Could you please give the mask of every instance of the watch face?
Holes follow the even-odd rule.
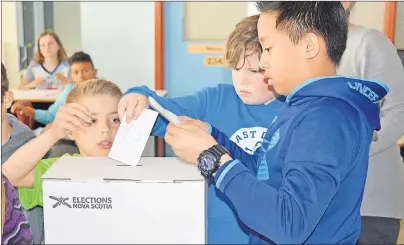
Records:
[[[212,171],[214,169],[214,165],[216,161],[216,158],[211,153],[207,152],[208,153],[203,154],[200,159],[199,166],[201,170],[206,171]]]

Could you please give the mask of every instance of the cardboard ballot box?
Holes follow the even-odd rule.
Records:
[[[184,244],[206,244],[205,200],[206,183],[197,168],[180,162],[177,158],[142,158],[137,166],[127,166],[109,158],[79,157],[63,156],[43,175],[43,187],[45,238],[46,244],[143,244],[147,243]]]

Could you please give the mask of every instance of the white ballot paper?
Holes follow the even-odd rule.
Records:
[[[138,118],[130,123],[126,123],[126,114],[123,118],[119,128],[116,135],[114,142],[112,146],[108,157],[112,159],[116,160],[128,165],[137,165],[140,160],[141,156],[143,152],[157,117],[158,113],[152,110],[148,109],[144,109]]]

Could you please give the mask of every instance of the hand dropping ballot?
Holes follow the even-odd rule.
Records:
[[[148,98],[151,107],[156,111],[144,109],[137,120],[133,120],[130,124],[126,123],[126,114],[123,118],[112,146],[109,154],[109,158],[119,161],[128,165],[137,165],[141,157],[155,122],[159,113],[170,122],[176,124],[180,123],[179,118],[173,113],[164,108],[155,100],[151,97]]]
[[[123,118],[120,126],[117,133],[109,154],[109,158],[116,160],[128,165],[137,165],[141,157],[148,140],[157,117],[158,113],[152,110],[144,109],[138,118],[130,123],[126,123],[126,114]]]

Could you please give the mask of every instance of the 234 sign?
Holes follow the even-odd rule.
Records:
[[[208,56],[204,58],[204,65],[211,66],[225,66],[225,62],[224,57],[220,56]]]

